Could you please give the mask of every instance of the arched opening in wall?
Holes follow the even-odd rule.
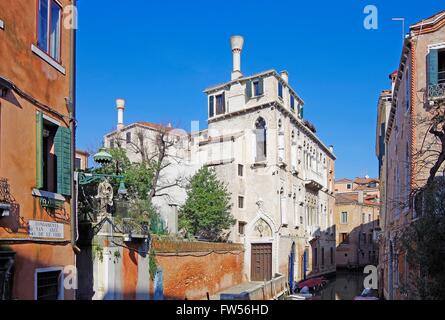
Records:
[[[295,174],[297,170],[297,139],[294,129],[291,134],[291,165],[292,173]]]
[[[290,254],[289,257],[289,286],[292,291],[294,289],[294,285],[295,263],[296,249],[295,242],[292,243]]]
[[[282,119],[279,119],[278,124],[278,149],[279,159],[279,163],[285,163],[285,136],[284,129],[282,121]]]
[[[267,158],[267,130],[266,121],[261,117],[259,118],[258,118],[255,124],[256,147],[256,162],[265,161]]]
[[[287,213],[286,209],[287,205],[287,200],[285,191],[284,187],[281,187],[280,192],[280,207],[281,223],[283,227],[287,227],[288,225]]]

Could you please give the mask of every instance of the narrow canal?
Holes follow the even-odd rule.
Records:
[[[322,300],[353,300],[354,298],[362,293],[364,289],[364,285],[363,285],[365,276],[363,273],[355,271],[338,271],[335,277],[329,279],[329,282],[323,290],[316,295]]]

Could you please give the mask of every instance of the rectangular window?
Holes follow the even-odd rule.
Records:
[[[0,257],[0,300],[12,300],[12,294],[15,264],[15,252],[3,251]]]
[[[48,0],[39,0],[38,5],[38,40],[37,44],[39,48],[45,52],[48,52],[48,18],[49,14],[48,5]]]
[[[313,253],[313,261],[314,267],[317,267],[318,265],[318,248],[314,248]]]
[[[290,101],[290,106],[292,111],[295,111],[295,97],[292,95],[291,94]]]
[[[63,284],[62,277],[63,277],[61,269],[56,271],[37,271],[36,278],[36,300],[63,300],[63,291],[62,293],[63,288],[62,284]]]
[[[72,175],[71,168],[71,132],[69,128],[61,127],[51,121],[44,119],[42,112],[37,112],[36,117],[36,188],[45,191],[70,196],[71,192]]]
[[[283,86],[281,82],[279,82],[278,87],[278,94],[280,98],[283,98]]]
[[[259,96],[262,95],[262,94],[260,90],[260,86],[259,81],[254,81],[253,84],[254,90],[254,94],[255,96]]]
[[[209,99],[209,116],[210,118],[214,116],[214,96],[210,96]]]
[[[132,142],[132,137],[131,132],[127,132],[126,135],[126,143],[129,144]]]
[[[245,230],[246,222],[240,221],[238,223],[238,230],[240,235],[245,235]]]
[[[243,177],[244,175],[244,166],[240,164],[238,166],[238,175],[239,177]]]
[[[349,237],[348,233],[341,233],[340,236],[340,243],[344,244],[348,244],[349,242]]]
[[[238,207],[239,209],[243,209],[244,207],[244,196],[239,196],[238,199]]]
[[[334,263],[334,249],[332,246],[330,249],[330,262],[332,266]]]
[[[323,248],[321,248],[321,265],[324,266],[325,264],[325,249]]]
[[[75,169],[77,170],[81,170],[81,159],[76,157],[75,162]]]
[[[352,189],[352,185],[351,184],[347,184],[347,189],[350,190]]]
[[[61,6],[54,0],[38,0],[38,14],[37,29],[38,27],[37,43],[38,47],[57,61],[60,62],[61,42]]]
[[[370,214],[368,214],[368,222],[370,223],[372,220],[372,215]]]
[[[341,215],[341,223],[343,224],[347,224],[348,222],[348,213],[346,212],[342,212]]]
[[[438,83],[441,84],[445,84],[445,50],[441,50],[438,54]]]
[[[225,98],[224,94],[221,94],[216,96],[216,115],[220,115],[225,114],[226,110],[225,109]]]

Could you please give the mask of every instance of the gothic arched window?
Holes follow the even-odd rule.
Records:
[[[262,118],[261,117],[256,121],[255,125],[256,141],[256,161],[262,161],[266,160],[267,156],[267,134],[266,121]]]

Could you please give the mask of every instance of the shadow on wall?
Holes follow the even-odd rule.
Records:
[[[65,281],[73,283],[68,281],[69,274],[65,272],[63,264],[56,264],[60,270],[50,272],[60,272],[63,276],[64,281],[57,280],[56,286],[57,290],[45,289],[45,286],[38,288],[36,281],[36,269],[42,269],[53,268],[56,266],[50,262],[43,261],[38,257],[37,252],[44,252],[47,250],[53,250],[52,254],[57,255],[63,253],[71,255],[72,250],[70,245],[60,244],[38,244],[29,242],[5,246],[0,246],[0,300],[36,300],[36,294],[40,294],[46,298],[40,300],[58,300],[63,298],[65,300],[74,300],[75,296],[74,289],[64,288]],[[66,261],[62,257],[60,261]],[[54,252],[56,249],[58,253]]]
[[[306,250],[300,256],[300,271],[302,279],[306,278],[307,279],[322,276],[328,276],[336,272],[336,226],[333,225],[324,230],[316,229],[312,235],[313,238],[310,242],[310,247],[306,247]]]
[[[375,232],[380,231],[379,220],[375,220],[354,228],[350,233],[339,233],[338,238],[339,236],[336,252],[336,260],[338,268],[354,269],[363,267],[367,265],[377,265],[378,261],[379,251],[378,253],[379,246],[375,238]]]

